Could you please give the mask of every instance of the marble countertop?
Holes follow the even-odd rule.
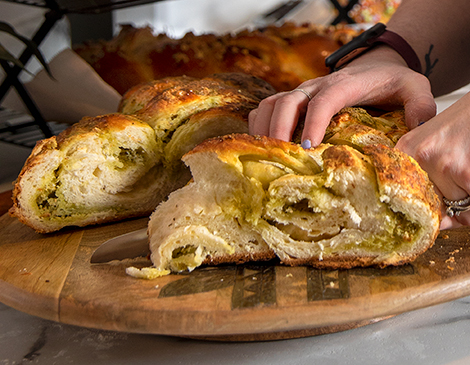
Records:
[[[153,335],[143,335],[96,330],[62,324],[31,316],[0,304],[0,365],[29,364],[114,364],[169,364],[209,365],[214,364],[254,364],[258,365],[293,364],[339,364],[384,365],[391,364],[462,365],[470,363],[470,296],[454,301],[410,312],[369,325],[351,330],[326,335],[266,342],[213,342]]]
[[[363,327],[336,333],[295,339],[261,342],[214,342],[154,335],[123,333],[91,329],[53,322],[23,313],[0,303],[0,365],[33,364],[104,364],[169,364],[209,365],[214,364],[254,364],[261,365],[292,364],[336,364],[363,365],[388,364],[465,365],[470,364],[470,296],[449,302],[406,313]],[[438,99],[438,111],[442,111],[469,90],[468,86],[450,95]]]

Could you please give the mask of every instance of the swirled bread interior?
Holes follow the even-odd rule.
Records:
[[[167,78],[142,85],[131,90],[125,95],[120,105],[120,112],[96,117],[85,118],[58,135],[39,142],[26,162],[16,182],[13,194],[14,204],[9,213],[40,233],[52,232],[68,226],[82,226],[119,220],[139,216],[148,216],[170,192],[185,185],[191,177],[189,171],[181,161],[183,155],[205,139],[230,133],[244,133],[248,131],[247,118],[249,111],[258,105],[260,99],[275,92],[267,83],[252,76],[240,74],[225,74],[200,79],[185,77]]]
[[[440,216],[439,201],[426,174],[413,159],[399,151],[381,144],[363,145],[360,150],[347,145],[323,144],[314,149],[305,150],[296,144],[284,142],[266,137],[255,137],[244,135],[232,135],[205,141],[182,158],[190,166],[194,182],[172,193],[167,201],[160,204],[151,216],[149,230],[151,256],[155,269],[160,272],[190,270],[203,264],[238,262],[277,257],[285,264],[294,265],[306,264],[321,268],[347,268],[372,265],[382,266],[403,264],[411,261],[432,245],[439,231]]]

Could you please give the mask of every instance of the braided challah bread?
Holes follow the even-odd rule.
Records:
[[[52,232],[68,226],[82,226],[119,220],[132,217],[149,215],[170,192],[185,185],[191,178],[189,171],[180,160],[182,156],[205,139],[231,133],[244,133],[248,131],[247,118],[249,111],[256,107],[261,99],[275,92],[266,82],[245,74],[223,74],[200,79],[184,77],[168,78],[143,85],[129,91],[122,100],[119,113],[85,118],[58,135],[38,142],[19,175],[13,193],[13,206],[9,213],[40,233]]]
[[[269,26],[264,29],[244,30],[234,34],[229,33],[221,35],[209,34],[196,35],[191,32],[179,39],[171,38],[165,34],[154,35],[150,27],[136,28],[130,25],[122,26],[120,33],[110,41],[89,42],[74,47],[75,51],[90,64],[102,79],[122,94],[135,85],[140,83],[172,76],[188,76],[202,78],[214,73],[241,72],[256,76],[268,82],[278,91],[291,90],[306,80],[325,75],[329,72],[325,65],[325,58],[358,33],[350,28],[340,27],[324,27],[308,24],[296,25],[292,23],[287,23],[281,26]]]
[[[305,150],[298,145],[264,137],[241,135],[231,135],[205,141],[182,158],[190,167],[194,182],[170,194],[168,200],[160,204],[150,218],[149,229],[151,256],[154,268],[147,269],[148,276],[193,269],[203,264],[236,263],[278,257],[282,263],[293,265],[309,265],[320,268],[347,268],[372,265],[383,266],[405,264],[431,247],[439,231],[440,216],[439,201],[426,174],[413,159],[398,150],[380,144],[364,145],[358,150],[346,145],[321,144],[318,148]],[[131,268],[129,274],[144,276],[143,272]]]
[[[324,136],[323,143],[338,144],[346,144],[360,150],[364,146],[372,144],[382,144],[389,147],[394,147],[400,137],[404,135],[408,130],[404,120],[405,120],[404,110],[398,110],[390,112],[374,117],[364,109],[360,108],[344,108],[332,118]],[[294,132],[293,141],[300,143],[300,138],[303,127],[303,122],[300,122]]]

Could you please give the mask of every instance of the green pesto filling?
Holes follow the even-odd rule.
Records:
[[[56,196],[56,191],[53,190],[46,194],[39,195],[36,199],[36,214],[40,217],[50,220],[60,220],[67,221],[67,219],[75,219],[81,216],[88,216],[96,212],[102,212],[106,210],[111,210],[115,212],[123,212],[128,209],[124,206],[120,207],[116,206],[106,208],[100,207],[95,208],[88,206],[81,206],[71,203],[64,203],[61,199]]]
[[[331,201],[341,197],[334,193],[331,189],[324,187],[326,178],[322,175],[314,175],[315,183],[310,189],[310,190],[304,193],[305,198],[295,202],[286,202],[277,192],[274,188],[270,193],[271,198],[269,202],[269,206],[271,210],[280,211],[284,214],[296,216],[301,216],[306,214],[310,215],[312,212],[320,212],[323,207],[327,207]]]
[[[367,251],[371,253],[377,253],[378,251],[389,252],[395,252],[405,250],[413,245],[416,236],[418,236],[421,229],[419,225],[405,220],[404,222],[394,229],[391,235],[385,232],[383,234],[373,235],[373,238],[366,239],[358,243],[350,243],[340,247],[342,251],[345,251],[359,249]],[[323,251],[324,256],[335,253],[336,250],[333,248],[325,247]]]
[[[203,261],[203,257],[196,252],[197,248],[191,245],[185,245],[187,246],[176,248],[178,249],[173,250],[172,255],[172,259],[170,264],[171,266],[171,270],[180,272],[182,271],[191,270],[201,265]]]
[[[43,184],[38,184],[46,187],[41,190],[38,190],[38,194],[35,199],[35,204],[32,204],[35,208],[37,215],[44,218],[66,220],[69,218],[89,215],[97,212],[101,212],[106,209],[119,212],[128,210],[125,206],[119,207],[114,206],[105,208],[101,206],[94,208],[87,205],[80,205],[67,202],[60,192],[61,186],[61,172],[67,168],[63,163],[52,172],[42,177]],[[142,147],[131,149],[119,146],[118,143],[114,141],[107,146],[107,154],[115,156],[116,160],[103,163],[108,168],[122,171],[141,166],[146,167],[154,163],[148,157],[148,155]],[[97,166],[96,173],[100,172]]]
[[[358,243],[352,242],[341,246],[341,250],[344,251],[359,249],[371,252],[383,251],[388,252],[399,251],[412,246],[416,239],[420,234],[422,227],[417,223],[407,220],[403,214],[390,211],[388,212],[389,222],[383,232],[375,233],[369,238],[365,239]],[[305,238],[305,234],[302,235],[299,230],[291,229],[290,231],[281,225],[275,225],[281,230],[295,240]],[[337,248],[324,247],[323,254],[327,255],[335,253]],[[329,236],[324,235],[316,237],[315,241],[333,238]],[[304,201],[303,205],[305,210],[309,209]],[[299,211],[294,214],[300,214]]]
[[[173,250],[172,255],[172,259],[175,259],[183,256],[192,255],[196,252],[196,247],[191,245],[187,245],[187,246],[176,248],[178,249]]]
[[[148,160],[147,155],[142,148],[135,149],[130,149],[122,147],[119,147],[119,153],[117,157],[121,164],[114,167],[120,170],[124,170],[137,165],[147,164],[148,164]]]

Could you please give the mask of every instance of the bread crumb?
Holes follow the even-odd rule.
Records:
[[[430,265],[434,265],[435,263],[435,261],[431,260],[429,262]]]
[[[453,269],[454,271],[454,268],[450,266],[447,266],[448,269],[452,271]]]
[[[290,273],[285,276],[287,277],[292,277],[294,276]]]
[[[27,275],[31,275],[31,271],[30,273],[26,268],[22,268],[24,269],[19,270],[20,275],[24,275],[23,276]]]
[[[447,234],[443,234],[442,237],[444,239],[449,239],[449,235]]]
[[[126,269],[126,274],[135,278],[151,280],[159,277],[169,275],[171,272],[168,270],[162,270],[150,267],[145,267],[141,269],[139,269],[135,267],[129,267],[127,268]]]
[[[455,258],[454,257],[450,257],[444,262],[449,263],[455,263]]]

